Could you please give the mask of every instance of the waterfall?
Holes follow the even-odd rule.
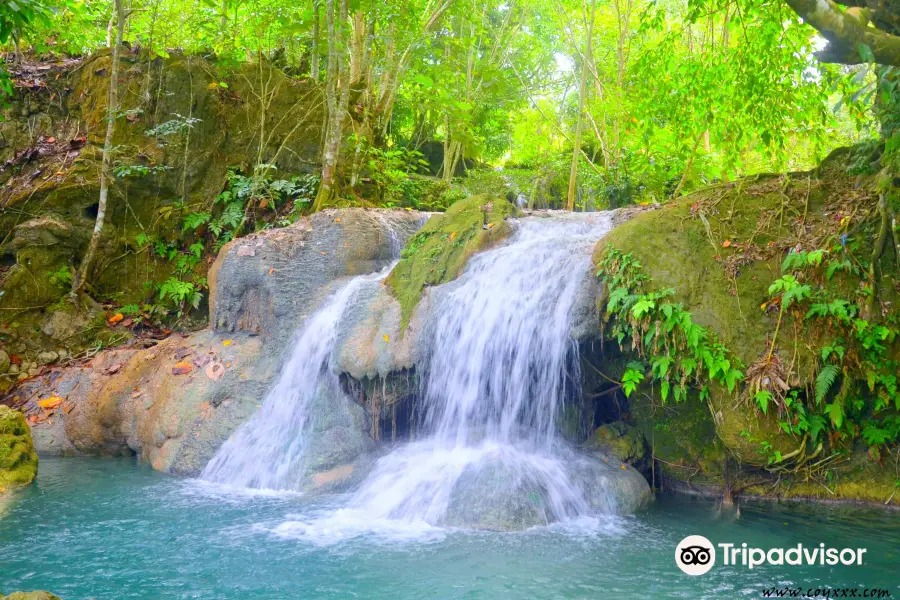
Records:
[[[568,386],[578,386],[577,345],[570,337],[572,308],[591,270],[590,254],[596,242],[612,227],[610,214],[596,213],[589,215],[566,215],[521,220],[507,245],[474,256],[462,277],[436,305],[431,343],[423,373],[423,439],[399,449],[382,459],[351,501],[351,506],[372,517],[439,524],[471,520],[466,511],[484,512],[510,503],[510,495],[538,493],[541,497],[540,518],[547,522],[572,518],[589,512],[589,503],[570,473],[577,460],[557,436],[555,420]]]
[[[202,472],[201,478],[208,481],[242,487],[281,490],[300,490],[308,468],[304,461],[312,402],[324,393],[337,398],[340,394],[338,377],[333,373],[332,358],[337,329],[344,311],[364,285],[384,278],[391,271],[389,267],[378,273],[355,277],[325,301],[322,307],[308,318],[289,345],[290,355],[258,411],[227,440]]]
[[[591,252],[597,240],[612,228],[611,214],[589,214],[520,219],[512,237],[505,245],[473,256],[462,277],[437,295],[429,333],[430,347],[421,370],[421,417],[414,442],[402,445],[381,459],[344,508],[308,522],[297,517],[276,527],[276,533],[327,542],[368,531],[415,532],[443,525],[515,529],[616,511],[616,495],[606,489],[619,470],[579,454],[558,436],[555,421],[565,396],[578,391],[578,346],[571,336],[573,306],[591,274]]]
[[[631,511],[648,488],[639,474],[577,451],[558,435],[556,420],[567,399],[580,398],[579,356],[572,329],[581,324],[572,308],[591,302],[581,295],[590,293],[592,248],[613,227],[610,213],[566,214],[518,219],[509,241],[473,256],[459,279],[434,290],[424,316],[425,330],[406,334],[418,336],[420,348],[416,369],[420,378],[414,441],[400,445],[381,458],[341,509],[309,521],[296,516],[275,528],[277,533],[331,541],[369,531],[413,531],[448,526],[500,529],[517,529],[615,512],[622,498]],[[227,441],[204,470],[203,479],[243,487],[298,490],[313,471],[307,458],[314,402],[343,397],[333,362],[338,328],[360,291],[386,276],[388,271],[353,278],[307,320],[292,344],[290,356],[258,412]]]

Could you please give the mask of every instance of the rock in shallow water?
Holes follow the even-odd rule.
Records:
[[[38,458],[34,448],[29,428],[22,413],[0,404],[0,493],[11,488],[30,484],[37,474]]]
[[[525,455],[520,460],[503,457],[471,465],[464,470],[452,489],[445,524],[457,527],[503,531],[515,531],[557,522],[593,511],[605,514],[631,514],[645,507],[650,497],[650,490],[646,480],[634,469],[616,460],[598,455],[565,452],[556,458]]]

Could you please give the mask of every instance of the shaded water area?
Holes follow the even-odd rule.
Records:
[[[130,459],[43,459],[36,484],[5,499],[0,512],[0,590],[49,589],[68,600],[141,598],[203,599],[368,598],[721,598],[760,597],[760,589],[777,585],[886,587],[898,598],[900,520],[896,513],[841,506],[744,503],[739,518],[707,501],[664,497],[634,517],[610,517],[586,523],[533,528],[519,533],[474,532],[435,527],[401,532],[372,530],[355,538],[300,539],[278,529],[296,518],[313,519],[345,501],[341,496],[311,500],[295,494],[239,493],[196,480],[181,480],[162,475]],[[832,546],[868,547],[863,567],[762,567],[752,570],[717,565],[709,574],[697,577],[684,576],[673,563],[674,546],[687,534],[703,534],[713,542],[744,542],[764,548],[824,542]]]

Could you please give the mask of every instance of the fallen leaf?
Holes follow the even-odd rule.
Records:
[[[52,144],[56,142],[56,138],[51,136],[46,139],[46,143]]]
[[[139,390],[136,390],[132,392],[131,396],[134,400],[142,395],[142,392]]]
[[[490,229],[494,227],[494,223],[488,223],[487,228]]]
[[[451,241],[455,239],[457,234],[455,233],[457,232],[451,232],[450,237],[450,239]]]
[[[223,341],[223,346],[230,346],[232,343],[233,342],[229,339],[227,339]]]
[[[268,273],[270,274],[268,275],[272,275],[275,271],[275,269],[274,268],[270,268]]]
[[[129,318],[127,319],[125,319],[121,324],[122,326],[127,327],[131,327],[133,324],[133,319]]]
[[[267,207],[269,202],[268,203],[268,199],[262,199],[259,204],[259,207],[263,209]]]
[[[172,375],[181,375],[189,373],[192,369],[192,365],[187,362],[182,361],[176,363],[172,370]]]
[[[223,376],[225,371],[225,367],[221,363],[217,362],[213,362],[207,366],[205,371],[208,378],[213,381],[218,381]]]
[[[105,369],[104,373],[108,375],[114,374],[118,372],[121,368],[123,365],[120,363],[116,363],[112,365],[111,365]]]
[[[52,396],[42,400],[37,401],[38,406],[45,409],[51,409],[55,408],[59,406],[63,403],[63,399],[58,396]]]
[[[63,405],[63,413],[67,415],[74,409],[75,405],[70,403],[68,403]]]
[[[388,342],[390,339],[388,334],[384,334],[383,337],[384,341]]]
[[[322,251],[321,254],[322,255],[324,256],[328,254],[324,251]]]
[[[108,318],[108,323],[112,325],[116,324],[124,319],[124,315],[121,313],[117,313],[109,319]]]
[[[36,415],[30,415],[25,419],[31,424],[38,423],[38,419]]]
[[[731,246],[732,244],[730,240],[725,240],[722,244],[723,249],[724,248],[727,248]]]
[[[341,222],[341,218],[337,217],[339,218],[335,218],[334,222],[336,223],[340,223]]]

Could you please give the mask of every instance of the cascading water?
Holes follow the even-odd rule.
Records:
[[[590,271],[590,249],[612,226],[611,214],[598,213],[521,219],[511,240],[503,246],[474,256],[462,277],[439,295],[429,336],[431,346],[422,367],[422,415],[415,440],[382,458],[346,507],[312,522],[293,520],[278,526],[278,533],[305,537],[353,535],[363,530],[454,525],[510,529],[576,518],[594,512],[615,511],[615,496],[604,491],[607,465],[596,466],[568,447],[557,435],[555,420],[569,386],[577,385],[577,344],[571,339],[572,309]]]
[[[260,409],[226,441],[201,474],[202,479],[231,486],[278,490],[300,490],[307,470],[305,461],[312,404],[322,393],[334,398],[340,394],[338,377],[333,373],[332,358],[338,324],[346,308],[365,284],[384,278],[391,271],[389,267],[379,273],[355,277],[325,302],[322,308],[309,317],[290,345],[290,357],[284,365],[275,384],[268,393]]]

